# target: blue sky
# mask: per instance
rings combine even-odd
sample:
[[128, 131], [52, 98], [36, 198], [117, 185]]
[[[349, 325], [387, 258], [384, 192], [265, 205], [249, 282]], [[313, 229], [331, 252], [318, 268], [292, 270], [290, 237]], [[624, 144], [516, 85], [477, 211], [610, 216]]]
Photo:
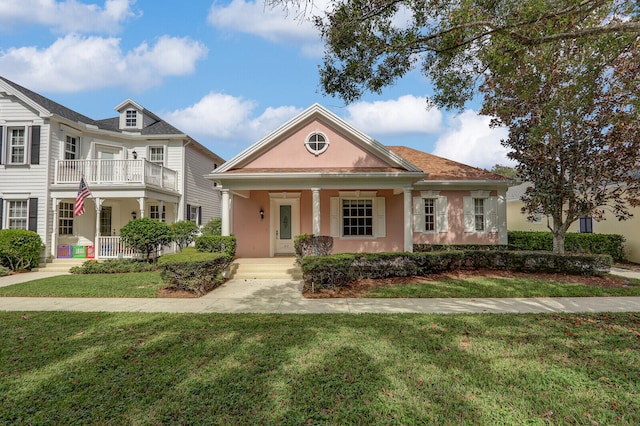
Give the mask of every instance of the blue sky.
[[[323, 95], [319, 83], [318, 68], [322, 60], [323, 45], [315, 28], [295, 10], [269, 9], [261, 0], [190, 0], [186, 1], [164, 0], [0, 0], [0, 75], [95, 119], [115, 117], [114, 107], [129, 98], [160, 116], [226, 159], [231, 158], [312, 104], [318, 102], [385, 145], [404, 145], [479, 167], [489, 168], [496, 163], [509, 164], [499, 140], [507, 136], [505, 129], [489, 129], [489, 118], [478, 116], [472, 108], [458, 114], [426, 108], [426, 98], [430, 93], [429, 83], [417, 70], [380, 94], [368, 94], [355, 104], [346, 105], [340, 99]], [[327, 2], [320, 0], [305, 15], [321, 13]]]

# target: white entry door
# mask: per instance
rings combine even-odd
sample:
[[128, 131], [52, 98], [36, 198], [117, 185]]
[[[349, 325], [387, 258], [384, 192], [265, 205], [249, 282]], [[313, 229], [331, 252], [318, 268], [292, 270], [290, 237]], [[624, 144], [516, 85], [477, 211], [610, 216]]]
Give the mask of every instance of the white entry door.
[[272, 221], [271, 226], [273, 242], [273, 249], [272, 253], [275, 255], [282, 254], [294, 254], [294, 239], [300, 232], [299, 199], [272, 199], [271, 207], [272, 215]]

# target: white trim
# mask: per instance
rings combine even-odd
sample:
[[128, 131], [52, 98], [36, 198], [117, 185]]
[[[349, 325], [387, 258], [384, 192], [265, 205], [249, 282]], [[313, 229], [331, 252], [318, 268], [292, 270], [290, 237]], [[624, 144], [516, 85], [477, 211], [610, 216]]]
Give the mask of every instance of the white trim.
[[274, 192], [270, 192], [268, 196], [272, 199], [276, 198], [279, 199], [298, 199], [302, 196], [300, 192], [280, 192], [276, 193]]

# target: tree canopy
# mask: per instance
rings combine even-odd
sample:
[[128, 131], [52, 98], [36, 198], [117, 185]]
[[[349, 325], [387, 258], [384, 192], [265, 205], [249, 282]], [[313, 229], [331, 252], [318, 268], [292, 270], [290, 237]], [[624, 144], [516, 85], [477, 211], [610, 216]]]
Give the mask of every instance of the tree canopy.
[[[432, 100], [436, 106], [452, 109], [462, 109], [467, 101], [473, 98], [485, 77], [493, 72], [492, 67], [495, 59], [512, 58], [516, 60], [530, 48], [564, 40], [593, 39], [608, 35], [629, 39], [640, 33], [640, 5], [632, 0], [496, 0], [473, 1], [430, 0], [346, 0], [332, 2], [333, 9], [324, 16], [315, 16], [315, 22], [326, 44], [324, 60], [320, 72], [322, 88], [326, 93], [339, 96], [347, 102], [355, 101], [368, 91], [377, 93], [416, 67], [420, 67], [433, 84], [435, 92]], [[272, 4], [288, 1], [268, 0]]]
[[517, 161], [517, 177], [533, 184], [523, 198], [526, 213], [532, 216], [540, 213], [553, 216], [554, 251], [564, 252], [564, 234], [571, 223], [585, 215], [601, 219], [606, 208], [621, 220], [629, 217], [629, 207], [639, 204], [640, 124], [640, 60], [640, 2], [628, 0], [492, 0], [470, 1], [434, 0], [345, 0], [332, 3], [333, 9], [324, 16], [314, 19], [327, 45], [320, 75], [323, 90], [348, 102], [356, 101], [367, 91], [378, 93], [418, 66], [433, 85], [432, 104], [445, 109], [462, 110], [467, 102], [479, 95], [482, 99], [481, 113], [495, 117], [492, 124], [509, 126], [509, 138], [501, 142], [510, 150], [509, 157]]

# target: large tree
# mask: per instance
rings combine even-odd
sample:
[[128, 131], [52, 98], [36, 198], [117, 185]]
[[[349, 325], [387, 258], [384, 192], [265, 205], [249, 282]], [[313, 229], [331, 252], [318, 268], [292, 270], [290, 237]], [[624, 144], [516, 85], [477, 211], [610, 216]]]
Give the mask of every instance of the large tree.
[[569, 225], [584, 214], [600, 218], [607, 207], [621, 220], [629, 216], [628, 207], [638, 203], [637, 169], [640, 156], [638, 125], [640, 121], [638, 67], [640, 5], [632, 0], [488, 0], [484, 1], [434, 0], [345, 0], [334, 2], [332, 11], [315, 20], [326, 43], [324, 63], [320, 71], [324, 92], [342, 97], [346, 102], [356, 101], [365, 91], [378, 92], [418, 66], [434, 85], [433, 105], [449, 109], [459, 109], [480, 93], [483, 101], [482, 112], [496, 117], [495, 124], [507, 125], [511, 131], [503, 144], [511, 150], [511, 158], [517, 160], [519, 177], [534, 184], [523, 198], [526, 212], [547, 214], [553, 217], [554, 250], [564, 252], [564, 235]]

